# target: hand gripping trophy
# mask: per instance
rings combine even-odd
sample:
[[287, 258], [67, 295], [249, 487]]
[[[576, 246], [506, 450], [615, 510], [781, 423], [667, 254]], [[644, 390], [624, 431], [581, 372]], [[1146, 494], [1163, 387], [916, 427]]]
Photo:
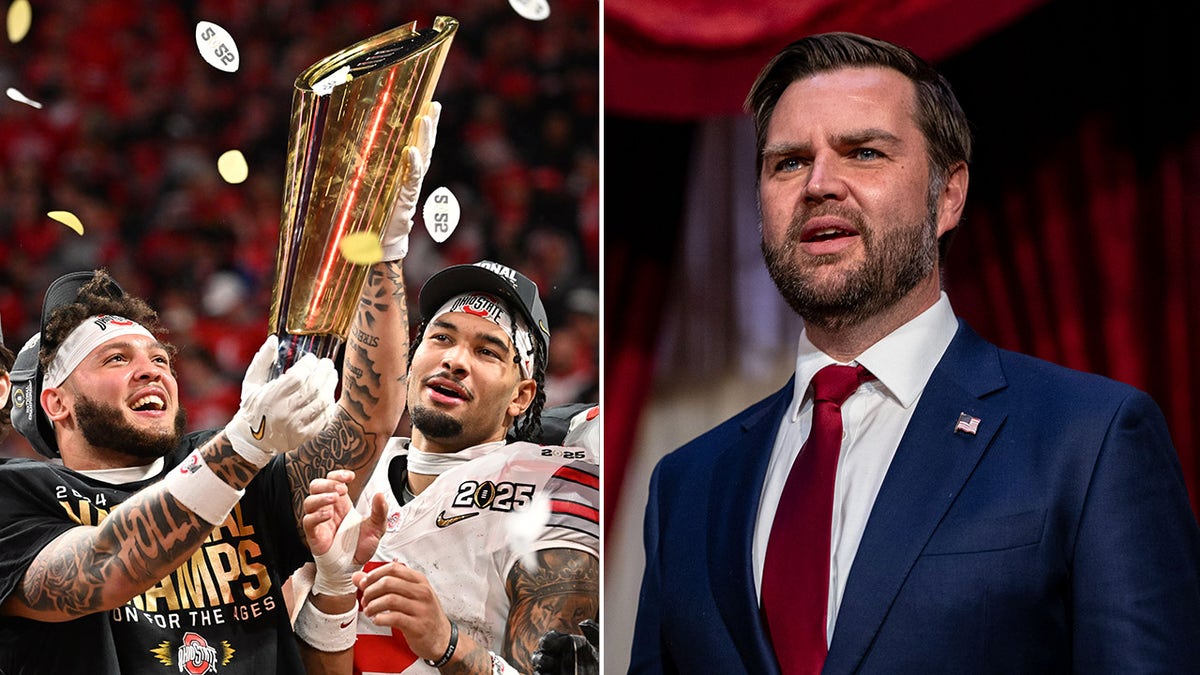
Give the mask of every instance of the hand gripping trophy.
[[269, 329], [280, 338], [275, 374], [282, 372], [306, 352], [331, 357], [345, 340], [367, 268], [344, 259], [339, 247], [347, 236], [366, 232], [381, 237], [407, 172], [402, 150], [415, 142], [418, 117], [429, 104], [459, 22], [450, 17], [436, 17], [431, 28], [417, 29], [416, 21], [372, 37], [316, 62], [297, 77], [292, 106], [287, 168]]

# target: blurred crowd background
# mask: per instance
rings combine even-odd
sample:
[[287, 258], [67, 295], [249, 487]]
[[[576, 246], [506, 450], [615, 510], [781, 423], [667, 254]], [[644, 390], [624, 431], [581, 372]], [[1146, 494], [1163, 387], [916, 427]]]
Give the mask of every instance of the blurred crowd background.
[[[599, 4], [593, 0], [552, 0], [550, 17], [535, 22], [519, 16], [506, 0], [343, 0], [57, 1], [33, 1], [33, 26], [25, 39], [0, 47], [0, 88], [13, 87], [44, 106], [40, 109], [0, 97], [0, 318], [6, 343], [15, 352], [35, 331], [46, 284], [67, 271], [106, 267], [127, 291], [149, 299], [170, 331], [166, 338], [179, 348], [177, 370], [191, 430], [223, 425], [236, 408], [244, 368], [266, 334], [277, 239], [293, 82], [311, 63], [365, 38], [414, 20], [423, 28], [439, 13], [456, 17], [461, 23], [434, 97], [444, 105], [432, 164], [421, 199], [440, 186], [451, 188], [462, 206], [462, 221], [446, 243], [431, 242], [418, 215], [405, 273], [412, 300], [428, 275], [447, 265], [491, 259], [519, 269], [540, 284], [551, 322], [548, 404], [598, 400], [599, 308]], [[204, 61], [195, 44], [195, 25], [205, 19], [229, 31], [240, 50], [240, 69], [222, 73]], [[217, 172], [217, 157], [234, 148], [245, 154], [250, 178], [228, 185]], [[82, 236], [46, 216], [57, 209], [73, 212], [86, 228]], [[23, 441], [10, 437], [0, 447], [0, 455], [33, 456]]]

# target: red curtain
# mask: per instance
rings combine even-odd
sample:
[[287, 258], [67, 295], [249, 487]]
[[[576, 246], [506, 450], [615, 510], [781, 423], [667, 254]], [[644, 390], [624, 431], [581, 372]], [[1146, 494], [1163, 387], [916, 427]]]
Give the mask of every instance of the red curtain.
[[[605, 500], [616, 505], [654, 367], [657, 321], [671, 295], [658, 285], [669, 278], [679, 247], [660, 241], [649, 251], [642, 240], [650, 230], [677, 231], [682, 187], [672, 176], [686, 166], [686, 145], [660, 145], [663, 136], [687, 136], [689, 119], [736, 111], [753, 75], [774, 49], [796, 36], [831, 29], [856, 30], [899, 41], [936, 62], [952, 82], [974, 126], [977, 140], [966, 219], [948, 257], [947, 288], [956, 310], [984, 336], [1004, 347], [1130, 383], [1152, 394], [1166, 414], [1195, 508], [1200, 487], [1195, 391], [1200, 385], [1200, 359], [1191, 358], [1200, 337], [1200, 130], [1190, 89], [1200, 66], [1188, 32], [1196, 23], [1191, 8], [1150, 6], [1100, 10], [1081, 0], [1056, 0], [997, 33], [998, 24], [1039, 3], [856, 2], [781, 3], [772, 13], [744, 17], [718, 0], [677, 0], [648, 10], [634, 0], [606, 0], [606, 205]], [[918, 18], [961, 16], [962, 31]]]
[[1013, 174], [1001, 189], [984, 195], [969, 207], [966, 223], [950, 251], [946, 285], [959, 314], [984, 335], [1003, 346], [1081, 370], [1103, 374], [1149, 392], [1164, 410], [1196, 510], [1200, 487], [1200, 468], [1197, 464], [1196, 389], [1200, 374], [1193, 350], [1200, 341], [1200, 209], [1200, 137], [1193, 133], [1152, 157], [1141, 156], [1123, 140], [1116, 121], [1104, 114], [1084, 120], [1076, 131], [1036, 165]]
[[727, 0], [604, 0], [605, 107], [609, 112], [628, 116], [688, 119], [715, 114], [737, 114], [758, 70], [780, 47], [805, 34], [842, 30], [851, 30], [906, 45], [927, 59], [938, 60], [957, 51], [1034, 8], [1046, 0], [990, 0], [986, 2], [964, 2], [960, 0], [762, 0], [750, 3]]

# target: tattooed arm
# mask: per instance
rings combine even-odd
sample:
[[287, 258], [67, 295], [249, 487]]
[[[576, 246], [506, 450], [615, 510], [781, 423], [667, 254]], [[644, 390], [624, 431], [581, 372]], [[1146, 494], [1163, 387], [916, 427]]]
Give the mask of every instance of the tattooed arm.
[[[0, 608], [0, 614], [19, 616], [47, 622], [67, 621], [84, 615], [118, 607], [156, 584], [189, 558], [215, 528], [185, 507], [168, 492], [166, 485], [161, 482], [143, 489], [112, 510], [98, 526], [77, 526], [60, 535], [41, 550], [27, 569], [20, 583]], [[256, 467], [236, 453], [222, 432], [199, 449], [209, 467], [216, 475], [235, 489], [243, 489], [256, 473]]]
[[531, 657], [543, 635], [551, 629], [566, 633], [575, 633], [579, 623], [585, 619], [599, 620], [599, 563], [596, 557], [584, 551], [562, 548], [539, 551], [535, 568], [527, 569], [518, 562], [509, 573], [506, 589], [511, 605], [508, 618], [503, 657], [522, 673], [532, 672]]
[[332, 469], [349, 469], [356, 473], [349, 485], [351, 498], [356, 500], [370, 474], [379, 455], [399, 423], [405, 406], [408, 342], [408, 319], [405, 289], [400, 260], [374, 264], [367, 274], [345, 352], [342, 374], [342, 388], [334, 419], [312, 440], [286, 455], [287, 469], [296, 523], [302, 534], [303, 503], [311, 480], [324, 478]]
[[408, 241], [424, 177], [430, 165], [441, 108], [437, 102], [430, 102], [417, 118], [414, 139], [401, 152], [401, 180], [396, 200], [381, 236], [382, 261], [373, 265], [364, 284], [347, 345], [343, 368], [343, 390], [336, 419], [315, 442], [288, 458], [288, 472], [297, 527], [302, 536], [303, 501], [310, 481], [322, 478], [332, 469], [354, 470], [357, 478], [349, 485], [351, 498], [357, 500], [382, 450], [398, 425], [404, 410], [408, 356], [408, 319], [401, 263], [408, 250]]
[[[266, 381], [278, 342], [272, 335], [253, 358], [243, 383], [243, 397], [238, 411], [224, 429], [165, 473], [161, 480], [131, 495], [97, 524], [73, 527], [37, 551], [15, 588], [0, 608], [0, 613], [48, 621], [63, 621], [119, 606], [158, 583], [192, 555], [218, 523], [224, 522], [259, 469], [282, 450], [302, 444], [328, 423], [336, 376], [332, 361], [306, 356], [281, 377]], [[53, 414], [64, 420], [70, 413], [56, 404]]]

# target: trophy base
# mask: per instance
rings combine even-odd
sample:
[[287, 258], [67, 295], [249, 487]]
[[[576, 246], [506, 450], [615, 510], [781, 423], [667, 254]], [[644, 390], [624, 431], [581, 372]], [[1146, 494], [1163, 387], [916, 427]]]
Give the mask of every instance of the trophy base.
[[310, 353], [320, 358], [334, 358], [341, 347], [343, 341], [339, 336], [331, 335], [294, 335], [280, 332], [278, 350], [275, 362], [271, 370], [270, 379], [274, 379], [284, 372], [304, 355]]

